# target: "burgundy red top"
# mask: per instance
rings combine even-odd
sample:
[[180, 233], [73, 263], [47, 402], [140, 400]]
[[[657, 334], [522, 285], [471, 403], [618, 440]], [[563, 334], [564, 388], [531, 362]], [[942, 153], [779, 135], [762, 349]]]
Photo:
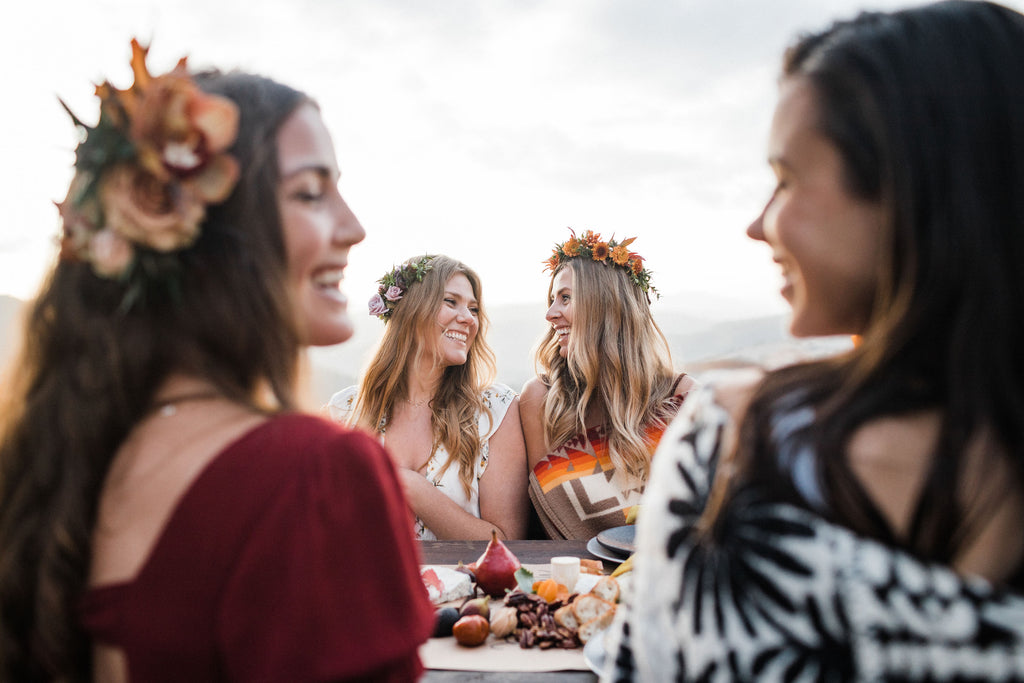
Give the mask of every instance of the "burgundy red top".
[[416, 648], [430, 636], [434, 614], [418, 573], [418, 560], [409, 514], [393, 465], [381, 446], [370, 438], [312, 416], [288, 414], [269, 419], [229, 446], [206, 467], [184, 494], [134, 581], [98, 587], [86, 592], [79, 608], [83, 625], [96, 641], [121, 649], [127, 656], [130, 679], [137, 681], [263, 681], [414, 680], [422, 671]]

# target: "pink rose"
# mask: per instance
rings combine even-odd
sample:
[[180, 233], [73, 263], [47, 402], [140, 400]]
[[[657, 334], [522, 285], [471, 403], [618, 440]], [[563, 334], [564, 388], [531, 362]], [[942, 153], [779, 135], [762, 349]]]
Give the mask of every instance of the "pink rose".
[[383, 315], [387, 312], [388, 308], [385, 302], [378, 292], [370, 298], [368, 306], [370, 315], [381, 317]]
[[393, 302], [398, 300], [402, 298], [403, 290], [399, 287], [395, 285], [389, 287], [385, 294], [385, 298], [389, 301]]
[[200, 223], [205, 215], [205, 204], [189, 186], [179, 185], [176, 193], [171, 186], [135, 165], [122, 163], [108, 170], [100, 182], [99, 195], [105, 214], [107, 226], [129, 240], [162, 252], [169, 252], [191, 245], [198, 236]]
[[94, 272], [101, 277], [110, 278], [115, 278], [123, 274], [134, 259], [134, 250], [129, 242], [109, 228], [104, 228], [93, 235], [89, 243], [90, 259]]

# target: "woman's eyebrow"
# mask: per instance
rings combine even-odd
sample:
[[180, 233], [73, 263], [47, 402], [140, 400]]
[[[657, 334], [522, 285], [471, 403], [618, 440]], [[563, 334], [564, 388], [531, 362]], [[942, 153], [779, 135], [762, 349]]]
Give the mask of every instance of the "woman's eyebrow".
[[[454, 291], [446, 290], [444, 295], [446, 296], [462, 300], [464, 297], [460, 294]], [[472, 304], [476, 304], [478, 299], [471, 297], [467, 300]]]
[[326, 180], [330, 180], [333, 178], [340, 178], [340, 172], [326, 165], [322, 165], [317, 163], [307, 163], [299, 165], [292, 169], [286, 169], [281, 175], [281, 179], [287, 179], [309, 172], [314, 173], [319, 177]]

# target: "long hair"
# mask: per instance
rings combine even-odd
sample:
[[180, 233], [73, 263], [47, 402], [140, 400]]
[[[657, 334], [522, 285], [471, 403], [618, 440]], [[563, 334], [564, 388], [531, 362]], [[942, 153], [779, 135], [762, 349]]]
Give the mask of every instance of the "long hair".
[[[90, 559], [90, 541], [103, 482], [112, 458], [134, 425], [148, 413], [159, 386], [173, 372], [205, 377], [228, 397], [262, 411], [292, 407], [300, 344], [285, 282], [286, 257], [275, 191], [279, 181], [275, 139], [277, 128], [306, 97], [293, 89], [254, 75], [206, 73], [195, 78], [202, 89], [230, 97], [240, 109], [239, 133], [231, 154], [240, 162], [242, 177], [226, 202], [210, 208], [196, 244], [180, 253], [180, 277], [168, 288], [153, 287], [126, 309], [122, 283], [96, 276], [88, 263], [59, 260], [27, 312], [23, 340], [0, 413], [0, 680], [88, 680], [90, 673], [91, 645], [76, 621], [76, 602], [86, 588]], [[269, 390], [275, 400], [260, 399]]]
[[565, 443], [576, 434], [585, 431], [585, 417], [588, 407], [596, 404], [604, 408], [609, 454], [616, 469], [641, 482], [646, 481], [650, 463], [650, 439], [647, 428], [663, 426], [672, 414], [672, 394], [675, 376], [668, 342], [652, 316], [646, 294], [631, 281], [623, 269], [582, 258], [572, 258], [554, 272], [548, 294], [550, 304], [555, 276], [567, 267], [572, 274], [572, 332], [566, 358], [560, 355], [557, 335], [552, 328], [547, 331], [535, 351], [535, 364], [538, 375], [549, 387], [544, 402], [545, 439], [549, 448]]
[[485, 339], [489, 324], [484, 307], [480, 279], [474, 271], [463, 263], [443, 255], [430, 255], [430, 267], [422, 281], [411, 285], [393, 311], [386, 325], [384, 334], [361, 380], [351, 419], [352, 423], [375, 432], [388, 420], [399, 400], [408, 396], [410, 374], [427, 354], [437, 363], [434, 341], [438, 335], [436, 319], [443, 302], [445, 287], [452, 276], [462, 273], [468, 279], [479, 307], [477, 336], [469, 350], [466, 364], [445, 367], [436, 395], [430, 405], [433, 437], [432, 455], [441, 444], [450, 455], [442, 470], [457, 464], [461, 483], [468, 497], [472, 482], [476, 457], [481, 445], [477, 415], [490, 414], [484, 402], [483, 392], [494, 380], [496, 372], [495, 354]]
[[[927, 558], [946, 562], [956, 555], [981, 519], [968, 519], [967, 510], [986, 510], [1009, 491], [1024, 489], [1024, 279], [1018, 271], [1024, 255], [1024, 84], [1018, 69], [1024, 62], [1024, 16], [992, 3], [952, 1], [888, 14], [867, 13], [800, 40], [785, 54], [783, 78], [805, 78], [817, 96], [821, 132], [836, 146], [843, 161], [846, 189], [855, 196], [881, 203], [889, 217], [888, 249], [877, 270], [877, 293], [860, 347], [840, 358], [788, 368], [766, 377], [741, 424], [737, 464], [743, 481], [757, 480], [799, 503], [799, 498], [777, 464], [778, 446], [771, 431], [778, 411], [810, 406], [816, 419], [793, 437], [811, 446], [830, 512], [839, 523]], [[898, 541], [853, 475], [844, 455], [853, 431], [870, 419], [928, 409], [941, 413], [939, 437], [905, 543]], [[994, 483], [973, 501], [963, 500], [966, 453], [981, 440], [989, 446], [989, 456], [1004, 459], [1015, 476]]]

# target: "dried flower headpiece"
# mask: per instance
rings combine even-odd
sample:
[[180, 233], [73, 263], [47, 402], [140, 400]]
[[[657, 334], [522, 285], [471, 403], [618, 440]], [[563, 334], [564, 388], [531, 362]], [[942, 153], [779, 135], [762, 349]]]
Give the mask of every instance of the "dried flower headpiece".
[[158, 277], [174, 267], [173, 253], [189, 246], [197, 239], [207, 206], [225, 201], [239, 178], [239, 163], [224, 151], [236, 140], [239, 114], [237, 106], [227, 98], [202, 92], [189, 76], [185, 57], [170, 72], [156, 77], [149, 73], [146, 64], [147, 48], [131, 40], [134, 83], [128, 90], [118, 90], [106, 81], [94, 90], [101, 101], [98, 124], [88, 127], [61, 101], [84, 137], [76, 150], [75, 173], [65, 200], [57, 205], [62, 219], [61, 259], [89, 262], [97, 276], [130, 282], [129, 296], [137, 296], [146, 278]]
[[604, 264], [622, 268], [628, 275], [631, 281], [645, 293], [649, 301], [652, 293], [659, 299], [660, 295], [651, 283], [651, 272], [643, 266], [644, 259], [638, 254], [629, 250], [629, 246], [636, 238], [629, 238], [617, 243], [614, 237], [605, 242], [599, 233], [586, 229], [579, 238], [571, 228], [572, 236], [564, 242], [556, 245], [551, 257], [545, 263], [545, 271], [553, 272], [569, 260], [575, 258], [590, 259]]
[[404, 295], [412, 284], [423, 280], [424, 276], [432, 267], [431, 262], [433, 256], [424, 256], [416, 261], [410, 261], [400, 266], [395, 267], [377, 281], [380, 285], [377, 293], [372, 296], [368, 304], [369, 314], [375, 316], [384, 321], [388, 321], [397, 303]]

